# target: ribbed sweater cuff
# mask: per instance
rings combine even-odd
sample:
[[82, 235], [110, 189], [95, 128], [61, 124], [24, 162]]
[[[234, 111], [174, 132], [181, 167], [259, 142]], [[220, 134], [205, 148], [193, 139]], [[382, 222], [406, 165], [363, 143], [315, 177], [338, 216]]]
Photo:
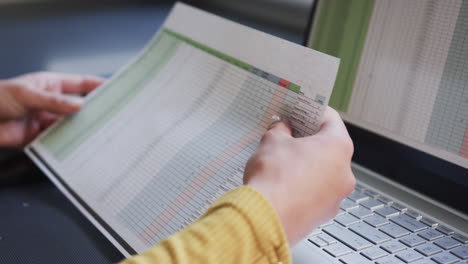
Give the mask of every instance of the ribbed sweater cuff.
[[258, 246], [270, 263], [278, 263], [287, 264], [291, 263], [290, 253], [287, 239], [279, 218], [269, 201], [259, 192], [253, 188], [247, 186], [243, 186], [230, 191], [219, 199], [212, 205], [212, 209], [219, 206], [225, 206], [228, 204], [233, 207], [244, 216], [254, 235]]

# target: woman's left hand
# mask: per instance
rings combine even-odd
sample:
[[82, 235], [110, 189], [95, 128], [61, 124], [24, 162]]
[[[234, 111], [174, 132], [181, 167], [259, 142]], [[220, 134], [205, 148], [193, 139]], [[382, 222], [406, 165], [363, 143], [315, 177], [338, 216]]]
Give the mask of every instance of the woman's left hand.
[[40, 72], [38, 73], [33, 73], [6, 80], [0, 80], [0, 147], [5, 147], [16, 148], [23, 147], [31, 141], [41, 132], [62, 116], [77, 112], [82, 106], [84, 102], [80, 95], [84, 95], [90, 92], [103, 83], [103, 79], [96, 77], [57, 73]]

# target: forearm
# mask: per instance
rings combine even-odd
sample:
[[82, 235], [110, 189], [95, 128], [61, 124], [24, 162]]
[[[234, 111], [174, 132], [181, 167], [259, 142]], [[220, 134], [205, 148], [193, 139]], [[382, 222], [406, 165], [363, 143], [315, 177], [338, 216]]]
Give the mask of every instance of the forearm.
[[281, 226], [279, 219], [269, 203], [261, 194], [249, 187], [241, 187], [224, 195], [197, 221], [180, 232], [173, 235], [142, 254], [123, 261], [124, 264], [176, 263], [275, 263], [281, 262], [285, 264], [290, 263], [289, 249], [286, 238]]

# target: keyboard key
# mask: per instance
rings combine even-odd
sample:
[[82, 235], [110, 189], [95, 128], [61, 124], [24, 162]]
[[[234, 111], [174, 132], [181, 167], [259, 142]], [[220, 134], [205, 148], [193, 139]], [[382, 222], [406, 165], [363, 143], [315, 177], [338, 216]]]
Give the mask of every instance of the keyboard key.
[[378, 199], [378, 200], [387, 205], [389, 205], [393, 203], [394, 202], [390, 199], [384, 196], [380, 196]]
[[366, 189], [364, 186], [358, 183], [355, 185], [355, 190], [357, 190], [359, 192], [364, 192]]
[[318, 234], [318, 238], [322, 239], [324, 241], [328, 243], [326, 244], [332, 244], [337, 242], [334, 238], [324, 233], [323, 233], [319, 235]]
[[435, 244], [440, 247], [447, 250], [457, 246], [461, 244], [457, 241], [449, 237], [444, 237], [435, 241], [434, 244]]
[[374, 214], [373, 212], [368, 209], [363, 207], [359, 207], [359, 208], [352, 209], [348, 211], [351, 214], [361, 219], [367, 217], [368, 217]]
[[419, 221], [419, 220], [423, 219], [422, 218], [421, 214], [420, 214], [417, 212], [413, 210], [409, 210], [405, 212], [405, 214]]
[[341, 202], [340, 207], [340, 208], [346, 211], [354, 208], [358, 208], [359, 206], [359, 205], [352, 201], [348, 199], [345, 199]]
[[444, 235], [440, 232], [436, 230], [432, 229], [426, 229], [428, 230], [424, 230], [418, 233], [418, 235], [429, 241], [430, 241], [443, 237]]
[[359, 192], [354, 191], [354, 192], [350, 194], [347, 198], [357, 203], [361, 202], [368, 199], [370, 198], [368, 196], [363, 194]]
[[363, 193], [366, 195], [371, 197], [375, 199], [379, 196], [379, 193], [376, 192], [372, 190], [367, 190]]
[[391, 223], [383, 226], [378, 229], [385, 233], [394, 238], [399, 238], [406, 235], [410, 234], [411, 233], [407, 230], [395, 224]]
[[340, 208], [339, 211], [336, 216], [338, 216], [342, 215], [346, 213], [346, 211]]
[[423, 217], [420, 221], [425, 224], [429, 226], [430, 227], [434, 227], [434, 228], [438, 226], [438, 223], [436, 221], [429, 218]]
[[354, 252], [356, 253], [349, 254], [344, 256], [340, 258], [340, 261], [346, 264], [358, 264], [365, 263], [363, 264], [369, 263], [369, 264], [373, 263], [362, 256], [358, 253]]
[[440, 264], [447, 264], [456, 263], [459, 259], [453, 255], [448, 252], [442, 252], [432, 257], [431, 259], [435, 261]]
[[365, 222], [369, 224], [374, 227], [379, 227], [389, 223], [389, 221], [385, 218], [381, 216], [377, 215], [373, 215], [373, 216], [368, 217], [364, 219], [364, 223]]
[[329, 225], [334, 224], [334, 222], [332, 218], [331, 220], [330, 220], [326, 222], [321, 224], [320, 227], [321, 228], [322, 228]]
[[344, 245], [340, 243], [336, 243], [331, 245], [330, 245], [323, 248], [324, 250], [325, 251], [334, 257], [340, 257], [342, 256], [350, 253], [353, 252], [351, 249]]
[[407, 263], [409, 263], [423, 258], [423, 256], [419, 253], [411, 249], [407, 249], [397, 253], [395, 256], [400, 259]]
[[426, 256], [431, 256], [438, 253], [442, 252], [442, 249], [439, 247], [431, 243], [426, 243], [415, 248], [415, 250], [421, 253]]
[[422, 244], [425, 243], [425, 240], [417, 235], [416, 234], [412, 234], [404, 237], [399, 240], [399, 241], [406, 245], [410, 247], [414, 247]]
[[374, 210], [384, 207], [384, 204], [381, 202], [373, 199], [369, 199], [360, 203], [360, 205], [368, 209], [373, 211]]
[[319, 234], [323, 232], [319, 229], [317, 228], [315, 229], [314, 229], [310, 235], [310, 236], [314, 236]]
[[344, 226], [348, 226], [352, 224], [358, 223], [360, 220], [357, 218], [349, 214], [345, 214], [340, 216], [335, 217], [334, 221], [335, 221]]
[[348, 230], [338, 225], [333, 225], [326, 227], [322, 230], [348, 246], [355, 250], [360, 250], [372, 246], [372, 244], [363, 238]]
[[455, 232], [451, 229], [445, 226], [439, 225], [436, 229], [441, 232], [447, 235], [450, 235], [454, 233]]
[[391, 221], [411, 231], [412, 232], [417, 232], [428, 228], [427, 226], [406, 215], [401, 215], [389, 219]]
[[386, 251], [392, 254], [400, 251], [406, 249], [406, 246], [399, 242], [395, 240], [394, 240], [387, 242], [383, 243], [380, 247]]
[[375, 214], [376, 213], [382, 216], [387, 218], [395, 216], [397, 216], [401, 213], [399, 211], [391, 207], [386, 207], [379, 209], [375, 210]]
[[380, 244], [387, 241], [391, 240], [391, 237], [390, 237], [382, 232], [365, 223], [359, 223], [357, 224], [351, 225], [349, 229], [375, 244]]
[[415, 262], [411, 263], [414, 264], [435, 264], [437, 263], [429, 259], [422, 259], [420, 260], [419, 260]]
[[328, 245], [328, 243], [317, 237], [310, 237], [312, 238], [308, 238], [309, 242], [310, 242], [317, 246], [318, 247], [323, 247]]
[[375, 263], [378, 264], [403, 264], [404, 262], [392, 256], [387, 256], [377, 260]]
[[457, 240], [462, 243], [467, 244], [468, 242], [468, 237], [458, 233], [455, 234], [451, 237]]
[[361, 250], [361, 254], [371, 260], [374, 260], [388, 255], [388, 253], [382, 249], [376, 246], [369, 248], [362, 251]]
[[468, 242], [468, 237], [461, 234], [455, 233], [457, 234], [453, 234], [452, 238], [453, 238], [463, 243], [463, 244], [467, 244]]
[[468, 259], [468, 246], [465, 245], [454, 248], [450, 252], [453, 254], [457, 256], [462, 259]]
[[405, 206], [398, 203], [394, 203], [393, 202], [392, 207], [395, 209], [401, 212], [404, 212], [408, 210], [409, 209]]

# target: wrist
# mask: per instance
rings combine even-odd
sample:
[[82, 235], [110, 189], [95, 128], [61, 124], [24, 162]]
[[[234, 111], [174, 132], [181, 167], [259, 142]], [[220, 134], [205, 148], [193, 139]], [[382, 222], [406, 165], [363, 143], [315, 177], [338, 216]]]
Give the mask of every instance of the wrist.
[[263, 195], [263, 196], [269, 203], [275, 212], [285, 233], [286, 237], [288, 241], [289, 245], [293, 245], [296, 242], [294, 238], [293, 231], [293, 225], [291, 225], [291, 221], [288, 217], [288, 215], [285, 211], [282, 202], [283, 202], [279, 197], [284, 197], [278, 191], [274, 191], [273, 186], [268, 186], [264, 183], [252, 181], [252, 182], [247, 183], [247, 187], [248, 186], [254, 189], [258, 192]]

